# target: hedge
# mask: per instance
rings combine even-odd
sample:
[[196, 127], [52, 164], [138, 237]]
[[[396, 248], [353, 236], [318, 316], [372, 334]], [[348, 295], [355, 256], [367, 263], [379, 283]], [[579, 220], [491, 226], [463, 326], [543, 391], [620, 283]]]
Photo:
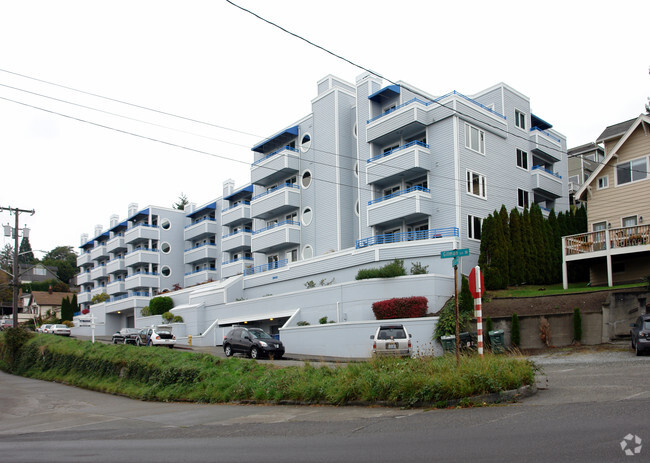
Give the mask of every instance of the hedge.
[[374, 314], [377, 320], [401, 318], [416, 318], [425, 316], [428, 309], [428, 301], [426, 297], [408, 297], [406, 298], [396, 298], [380, 301], [373, 303], [372, 308]]

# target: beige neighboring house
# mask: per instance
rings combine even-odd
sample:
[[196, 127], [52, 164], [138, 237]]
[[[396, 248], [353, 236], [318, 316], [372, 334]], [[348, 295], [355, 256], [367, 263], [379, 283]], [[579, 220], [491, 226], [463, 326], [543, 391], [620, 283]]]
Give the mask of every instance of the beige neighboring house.
[[639, 281], [650, 275], [650, 114], [643, 114], [635, 119], [607, 127], [595, 143], [603, 143], [605, 150], [605, 159], [576, 193], [576, 199], [587, 203], [589, 233], [563, 237], [563, 285], [568, 288], [567, 265], [578, 260], [588, 260], [590, 267], [590, 281], [592, 285], [610, 285]]
[[22, 294], [23, 309], [19, 315], [19, 323], [38, 316], [45, 317], [48, 311], [55, 313], [57, 318], [60, 318], [62, 301], [66, 296], [71, 300], [75, 293], [69, 292], [32, 291], [34, 292]]

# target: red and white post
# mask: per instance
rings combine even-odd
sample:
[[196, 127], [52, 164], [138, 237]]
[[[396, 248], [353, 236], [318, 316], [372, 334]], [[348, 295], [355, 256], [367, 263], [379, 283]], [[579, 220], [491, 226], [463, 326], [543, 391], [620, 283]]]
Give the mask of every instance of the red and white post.
[[469, 280], [470, 290], [474, 299], [475, 314], [477, 321], [477, 332], [478, 352], [481, 357], [483, 357], [483, 337], [482, 314], [482, 302], [481, 298], [484, 290], [483, 285], [484, 287], [483, 278], [479, 266], [475, 266], [470, 273]]

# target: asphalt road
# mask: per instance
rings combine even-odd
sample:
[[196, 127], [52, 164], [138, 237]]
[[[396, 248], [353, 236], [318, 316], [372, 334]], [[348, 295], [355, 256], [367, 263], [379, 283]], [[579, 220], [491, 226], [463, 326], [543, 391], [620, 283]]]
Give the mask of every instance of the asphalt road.
[[[650, 356], [635, 358], [631, 352], [608, 352], [535, 357], [542, 370], [538, 383], [544, 389], [519, 404], [469, 409], [432, 410], [403, 410], [394, 408], [250, 406], [148, 403], [0, 373], [0, 462], [111, 462], [115, 461], [198, 462], [226, 462], [279, 461], [283, 462], [448, 461], [558, 461], [562, 462], [649, 461], [650, 451]], [[628, 433], [642, 438], [640, 453], [626, 458], [620, 444]]]

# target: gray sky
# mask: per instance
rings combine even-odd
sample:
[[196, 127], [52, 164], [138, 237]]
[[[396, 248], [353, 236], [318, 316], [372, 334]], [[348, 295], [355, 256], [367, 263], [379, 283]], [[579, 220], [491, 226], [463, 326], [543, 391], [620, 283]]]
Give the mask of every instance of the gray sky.
[[[221, 0], [156, 1], [140, 0], [86, 1], [0, 0], [0, 152], [1, 158], [0, 205], [36, 210], [35, 216], [23, 215], [20, 223], [30, 226], [32, 249], [47, 251], [59, 245], [78, 246], [80, 233], [92, 234], [96, 223], [108, 228], [111, 213], [126, 219], [128, 204], [171, 206], [182, 192], [199, 205], [219, 197], [224, 179], [233, 178], [238, 186], [248, 183], [253, 144], [308, 114], [318, 80], [330, 73], [352, 82], [362, 71], [271, 26]], [[639, 116], [650, 93], [649, 56], [647, 42], [650, 1], [485, 2], [383, 1], [233, 0], [268, 19], [394, 81], [402, 80], [435, 96], [454, 90], [470, 95], [502, 81], [531, 98], [532, 111], [567, 137], [569, 147], [593, 141], [606, 126]], [[25, 78], [6, 71], [207, 123], [191, 122]], [[124, 131], [165, 141], [168, 145], [129, 135]], [[57, 101], [52, 98], [100, 109], [105, 113]], [[47, 112], [5, 100], [9, 99], [51, 111]], [[3, 211], [0, 222], [14, 221]], [[169, 145], [188, 147], [208, 155]]]

